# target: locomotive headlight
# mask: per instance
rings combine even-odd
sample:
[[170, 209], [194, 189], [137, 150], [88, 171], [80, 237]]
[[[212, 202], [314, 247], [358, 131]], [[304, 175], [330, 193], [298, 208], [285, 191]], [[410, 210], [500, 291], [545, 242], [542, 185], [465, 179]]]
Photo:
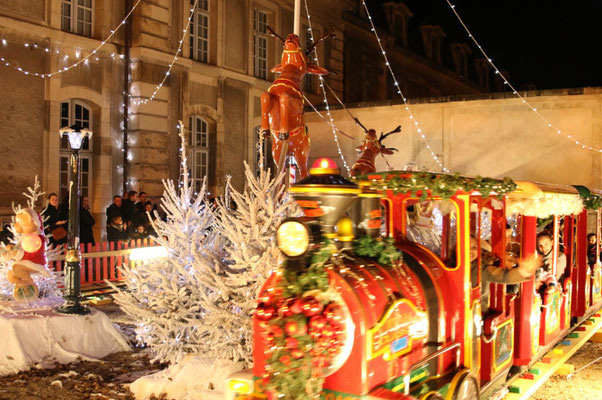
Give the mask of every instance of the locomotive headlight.
[[277, 231], [277, 246], [284, 254], [290, 257], [296, 257], [305, 253], [310, 245], [310, 233], [308, 229], [304, 224], [297, 220], [292, 219], [286, 221], [281, 224]]

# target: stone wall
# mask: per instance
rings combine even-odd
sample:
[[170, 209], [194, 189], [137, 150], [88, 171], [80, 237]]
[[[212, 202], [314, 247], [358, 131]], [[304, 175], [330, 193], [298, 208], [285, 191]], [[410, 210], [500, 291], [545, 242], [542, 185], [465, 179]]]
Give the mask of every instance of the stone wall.
[[[349, 109], [367, 127], [387, 132], [402, 124], [402, 131], [387, 138], [383, 143], [400, 151], [386, 158], [393, 169], [403, 169], [409, 162], [415, 162], [419, 168], [440, 171], [418, 133], [414, 122], [417, 121], [434, 153], [441, 156], [447, 168], [465, 175], [478, 175], [494, 177], [510, 176], [514, 179], [602, 187], [601, 153], [587, 150], [549, 128], [546, 123], [510, 94], [496, 94], [488, 96], [475, 96], [463, 99], [436, 98], [413, 101], [410, 106], [415, 119], [410, 119], [403, 105], [375, 104]], [[569, 89], [527, 93], [528, 101], [553, 124], [580, 142], [598, 149], [602, 147], [602, 88]], [[306, 113], [306, 119], [312, 139], [311, 158], [330, 157], [342, 166], [330, 127], [315, 114]], [[354, 149], [364, 135], [343, 109], [332, 112], [337, 127], [357, 139], [350, 139], [339, 133], [338, 137], [347, 163], [351, 166], [358, 157]], [[381, 156], [376, 161], [378, 170], [387, 170], [387, 164]]]

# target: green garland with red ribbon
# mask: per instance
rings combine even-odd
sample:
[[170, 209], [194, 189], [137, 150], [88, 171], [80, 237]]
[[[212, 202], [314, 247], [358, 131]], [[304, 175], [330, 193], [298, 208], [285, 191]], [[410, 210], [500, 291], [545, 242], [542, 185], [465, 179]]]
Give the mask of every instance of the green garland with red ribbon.
[[310, 267], [301, 269], [285, 265], [273, 296], [263, 292], [256, 310], [257, 316], [262, 322], [262, 330], [268, 355], [263, 381], [269, 400], [277, 398], [307, 400], [319, 398], [324, 381], [323, 370], [342, 347], [341, 338], [343, 327], [343, 315], [340, 305], [324, 296], [330, 287], [328, 274], [325, 263], [331, 256], [333, 252], [332, 244], [327, 241], [319, 251], [312, 256]]

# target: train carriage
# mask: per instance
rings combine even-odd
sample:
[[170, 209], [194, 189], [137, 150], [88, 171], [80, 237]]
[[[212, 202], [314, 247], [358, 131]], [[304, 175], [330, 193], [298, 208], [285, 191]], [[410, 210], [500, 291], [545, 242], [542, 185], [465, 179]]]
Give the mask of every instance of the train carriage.
[[[299, 361], [311, 356], [305, 351], [295, 353], [290, 368], [277, 369], [274, 354], [288, 354], [288, 337], [302, 341], [296, 330], [274, 337], [274, 329], [284, 317], [294, 318], [311, 327], [316, 315], [290, 312], [301, 299], [282, 297], [282, 281], [288, 270], [302, 271], [312, 268], [312, 254], [322, 251], [325, 242], [334, 250], [325, 265], [329, 285], [328, 296], [312, 293], [312, 301], [340, 308], [341, 320], [335, 324], [329, 361], [320, 370], [321, 394], [324, 399], [463, 399], [504, 396], [503, 388], [511, 367], [529, 366], [566, 334], [575, 318], [583, 318], [600, 308], [600, 261], [587, 266], [585, 238], [593, 228], [600, 244], [600, 212], [586, 210], [583, 205], [584, 191], [574, 187], [478, 178], [416, 172], [391, 172], [370, 174], [352, 182], [342, 177], [332, 162], [320, 161], [310, 171], [310, 176], [289, 189], [305, 216], [285, 221], [279, 230], [279, 246], [287, 256], [285, 266], [276, 269], [259, 294], [260, 305], [254, 319], [254, 362], [252, 370], [237, 373], [229, 380], [230, 398], [296, 398], [286, 394], [279, 397], [264, 388], [279, 374], [301, 374]], [[489, 299], [482, 305], [481, 273], [487, 257], [494, 257], [500, 266], [511, 266], [511, 257], [527, 257], [537, 252], [537, 235], [546, 225], [552, 236], [551, 273], [555, 274], [560, 251], [565, 254], [567, 268], [560, 282], [538, 292], [534, 277], [511, 288], [504, 284], [489, 283]], [[385, 237], [399, 255], [398, 261], [387, 263], [378, 253], [360, 252], [362, 243], [384, 242]], [[471, 237], [486, 249], [471, 261]], [[312, 332], [312, 343], [319, 343], [321, 333]]]

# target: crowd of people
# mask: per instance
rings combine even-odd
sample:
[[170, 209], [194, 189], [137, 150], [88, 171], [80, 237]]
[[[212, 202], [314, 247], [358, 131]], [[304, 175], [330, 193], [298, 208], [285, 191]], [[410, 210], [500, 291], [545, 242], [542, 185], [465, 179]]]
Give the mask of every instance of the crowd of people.
[[152, 226], [151, 220], [156, 218], [154, 211], [156, 208], [148, 198], [146, 192], [139, 192], [133, 191], [126, 192], [123, 196], [115, 195], [111, 204], [106, 210], [107, 222], [106, 234], [108, 242], [127, 242], [131, 240], [144, 239], [156, 234], [155, 233]]
[[[121, 196], [115, 195], [111, 204], [106, 210], [107, 221], [106, 226], [107, 242], [128, 242], [132, 240], [147, 238], [155, 234], [150, 218], [155, 219], [154, 211], [156, 207], [147, 197], [145, 192], [130, 191]], [[42, 213], [46, 234], [49, 238], [49, 244], [54, 246], [65, 244], [67, 239], [68, 217], [68, 199], [59, 204], [59, 199], [56, 193], [50, 193], [47, 197], [47, 203]], [[96, 242], [93, 231], [94, 226], [96, 222], [90, 210], [89, 200], [87, 196], [82, 196], [80, 200], [80, 243], [94, 246]]]

